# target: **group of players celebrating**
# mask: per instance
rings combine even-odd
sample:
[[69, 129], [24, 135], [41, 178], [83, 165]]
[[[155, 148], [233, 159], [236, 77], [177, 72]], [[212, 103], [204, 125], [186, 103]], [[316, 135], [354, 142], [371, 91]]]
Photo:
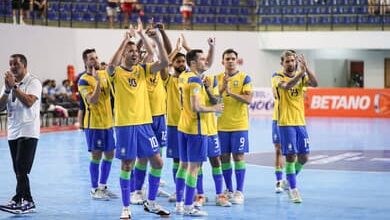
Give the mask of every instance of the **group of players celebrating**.
[[[131, 219], [130, 203], [143, 205], [145, 211], [168, 217], [171, 213], [156, 202], [163, 164], [161, 147], [166, 146], [166, 156], [173, 159], [172, 174], [177, 189], [168, 200], [176, 202], [174, 213], [190, 216], [208, 216], [201, 208], [207, 200], [203, 190], [202, 164], [209, 158], [215, 187], [215, 202], [217, 206], [227, 207], [245, 202], [243, 192], [246, 167], [244, 156], [249, 150], [248, 129], [248, 109], [252, 96], [252, 84], [250, 76], [238, 70], [238, 53], [232, 49], [225, 50], [222, 55], [223, 72], [214, 75], [206, 72], [213, 63], [215, 39], [208, 38], [209, 51], [205, 54], [201, 49], [191, 49], [182, 35], [178, 38], [176, 46], [173, 50], [162, 24], [151, 24], [144, 31], [142, 23], [139, 19], [136, 29], [131, 26], [109, 63], [106, 69], [100, 70], [98, 55], [94, 49], [88, 49], [82, 52], [86, 70], [78, 82], [79, 93], [85, 106], [82, 126], [85, 132], [88, 148], [91, 154], [90, 173], [92, 190], [91, 195], [93, 199], [106, 200], [116, 197], [106, 186], [113, 156], [121, 160], [120, 181], [121, 195], [123, 207], [120, 219]], [[308, 146], [307, 134], [304, 128], [303, 105], [303, 87], [308, 85], [315, 86], [317, 82], [313, 72], [309, 70], [303, 57], [299, 57], [291, 51], [282, 55], [283, 70], [274, 74], [272, 81], [278, 103], [278, 115], [275, 119], [280, 130], [280, 136], [283, 153], [286, 157], [286, 174], [293, 202], [300, 199], [296, 186], [295, 176], [307, 160]], [[146, 199], [142, 190], [145, 181], [148, 162], [150, 166], [148, 174], [148, 191]], [[283, 183], [280, 172], [282, 166], [277, 167], [278, 187]], [[232, 179], [234, 167], [236, 186], [234, 189]], [[227, 190], [222, 190], [224, 181]], [[187, 52], [182, 54], [182, 48]]]

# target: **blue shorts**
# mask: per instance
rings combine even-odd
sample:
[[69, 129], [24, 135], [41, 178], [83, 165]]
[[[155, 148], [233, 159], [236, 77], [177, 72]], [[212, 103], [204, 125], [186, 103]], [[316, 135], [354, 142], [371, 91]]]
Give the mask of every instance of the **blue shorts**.
[[211, 135], [213, 136], [208, 136], [207, 156], [210, 157], [216, 157], [221, 155], [221, 150], [218, 135]]
[[207, 136], [205, 135], [200, 135], [186, 134], [179, 131], [178, 130], [179, 151], [180, 157], [180, 161], [185, 162], [203, 162], [207, 160]]
[[178, 134], [177, 126], [168, 126], [167, 129], [167, 152], [166, 154], [167, 158], [174, 158], [179, 159], [180, 157], [179, 151]]
[[166, 146], [167, 135], [167, 131], [165, 119], [165, 115], [161, 115], [159, 116], [153, 116], [152, 118], [153, 122], [152, 124], [152, 128], [157, 139], [161, 148]]
[[280, 144], [280, 137], [279, 128], [277, 124], [277, 122], [278, 121], [274, 120], [272, 122], [272, 136], [273, 144]]
[[136, 158], [136, 157], [141, 158], [147, 158], [160, 153], [159, 146], [157, 139], [155, 136], [150, 124], [142, 124], [144, 125], [123, 126], [115, 127], [116, 137], [117, 142], [116, 145], [116, 158], [123, 160], [123, 159], [128, 160], [132, 160]]
[[249, 152], [248, 133], [248, 131], [236, 131], [228, 132], [220, 131], [219, 130], [218, 135], [221, 145], [221, 152], [222, 154], [233, 153], [240, 154]]
[[309, 145], [309, 138], [305, 126], [279, 126], [280, 137], [281, 143], [281, 147], [283, 155], [298, 154], [307, 154], [310, 152]]
[[99, 151], [106, 152], [111, 151], [115, 149], [115, 144], [113, 130], [112, 128], [108, 129], [84, 129], [85, 134], [89, 152], [98, 150]]

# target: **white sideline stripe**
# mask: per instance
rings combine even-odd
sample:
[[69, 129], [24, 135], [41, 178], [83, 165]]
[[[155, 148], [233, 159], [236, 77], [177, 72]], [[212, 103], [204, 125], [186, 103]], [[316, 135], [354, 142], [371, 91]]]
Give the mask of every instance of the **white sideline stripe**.
[[316, 155], [314, 156], [309, 156], [309, 161], [313, 160], [317, 160], [322, 159], [330, 156], [326, 155]]
[[355, 157], [345, 159], [345, 161], [355, 161], [360, 160], [366, 157], [362, 156], [357, 156]]
[[309, 162], [309, 164], [319, 165], [331, 163], [335, 162], [349, 158], [353, 157], [360, 156], [363, 154], [359, 152], [360, 153], [351, 152], [347, 152], [342, 154], [341, 154], [317, 160]]
[[369, 161], [377, 161], [386, 162], [390, 162], [390, 158], [374, 158]]

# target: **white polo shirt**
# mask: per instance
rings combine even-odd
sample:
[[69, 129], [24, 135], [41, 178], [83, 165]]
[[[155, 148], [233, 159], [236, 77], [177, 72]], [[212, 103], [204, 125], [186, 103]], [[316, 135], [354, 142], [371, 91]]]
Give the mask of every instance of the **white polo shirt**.
[[[21, 82], [16, 84], [20, 90], [29, 95], [33, 95], [37, 97], [37, 99], [33, 105], [29, 108], [23, 104], [20, 100], [13, 95], [13, 89], [8, 96], [7, 106], [8, 128], [8, 140], [13, 140], [17, 139], [21, 137], [26, 137], [39, 138], [40, 130], [40, 112], [41, 100], [42, 86], [40, 81], [36, 77], [29, 73], [27, 73]], [[4, 85], [2, 89], [1, 95], [3, 95], [5, 89]]]

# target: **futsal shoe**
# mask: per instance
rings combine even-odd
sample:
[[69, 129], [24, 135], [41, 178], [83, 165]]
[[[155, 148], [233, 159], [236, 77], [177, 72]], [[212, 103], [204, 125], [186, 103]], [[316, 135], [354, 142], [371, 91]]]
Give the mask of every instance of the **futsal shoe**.
[[92, 199], [97, 200], [106, 201], [110, 200], [109, 196], [104, 193], [102, 189], [96, 188], [98, 189], [92, 189], [90, 192], [90, 196], [91, 194]]
[[243, 204], [244, 202], [244, 196], [242, 192], [238, 191], [234, 192], [234, 193], [232, 197], [229, 201], [233, 204]]
[[120, 218], [122, 220], [131, 220], [132, 218], [130, 209], [128, 207], [124, 207], [122, 210]]
[[36, 207], [34, 202], [25, 200], [22, 200], [21, 206], [20, 210], [21, 208], [21, 214], [35, 213], [34, 212], [36, 211]]
[[131, 193], [130, 199], [130, 203], [134, 205], [142, 205], [144, 201], [144, 195], [142, 191], [140, 190], [138, 190]]
[[175, 213], [179, 215], [183, 215], [184, 213], [184, 202], [176, 202], [175, 209]]
[[187, 206], [189, 207], [184, 207], [184, 214], [185, 216], [198, 217], [208, 216], [208, 213], [204, 211], [200, 211], [202, 210], [196, 208], [193, 206]]
[[275, 189], [275, 193], [281, 193], [285, 190], [282, 188], [282, 181], [277, 181], [276, 184]]
[[111, 191], [109, 190], [107, 186], [102, 187], [101, 189], [105, 195], [106, 194], [110, 199], [115, 199], [119, 198], [118, 195], [117, 195]]
[[217, 206], [226, 207], [231, 207], [232, 205], [229, 201], [229, 200], [225, 194], [219, 194], [221, 195], [217, 195], [216, 198], [216, 204]]
[[162, 217], [166, 217], [170, 215], [170, 212], [161, 207], [161, 206], [154, 201], [147, 201], [145, 200], [143, 204], [144, 208], [144, 211], [156, 214], [161, 216]]
[[206, 196], [204, 195], [196, 195], [195, 197], [194, 206], [197, 207], [203, 207], [201, 206], [205, 205], [206, 201]]
[[169, 193], [165, 191], [160, 188], [158, 188], [157, 196], [160, 197], [170, 197], [170, 194]]
[[287, 180], [282, 180], [281, 185], [281, 187], [284, 188], [282, 189], [286, 191], [289, 190], [290, 186]]
[[176, 202], [176, 192], [175, 192], [171, 194], [168, 199], [169, 202]]
[[291, 201], [293, 201], [295, 203], [302, 203], [302, 199], [299, 193], [298, 189], [294, 188], [296, 189], [290, 189]]
[[7, 204], [3, 205], [0, 205], [0, 210], [6, 212], [14, 214], [20, 214], [21, 212], [21, 205], [20, 201], [19, 203], [13, 200], [9, 201]]

